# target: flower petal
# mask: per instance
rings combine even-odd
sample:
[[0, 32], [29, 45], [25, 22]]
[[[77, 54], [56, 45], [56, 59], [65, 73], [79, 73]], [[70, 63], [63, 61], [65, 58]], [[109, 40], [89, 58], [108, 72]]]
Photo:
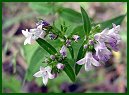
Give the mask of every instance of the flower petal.
[[46, 66], [48, 67], [45, 67], [45, 69], [47, 72], [51, 72], [52, 68], [50, 66]]
[[85, 57], [76, 62], [78, 65], [81, 65], [86, 63]]
[[45, 68], [41, 66], [40, 67], [40, 71], [44, 72], [45, 70]]
[[93, 58], [92, 59], [92, 64], [95, 66], [100, 66], [101, 65], [98, 61]]
[[29, 37], [24, 41], [24, 45], [29, 44], [31, 44], [32, 41], [31, 36]]
[[48, 75], [49, 79], [53, 79], [55, 76], [49, 72], [48, 71]]
[[46, 32], [44, 31], [42, 31], [39, 36], [40, 38], [44, 38], [46, 34]]
[[107, 28], [105, 28], [101, 33], [102, 36], [106, 35], [108, 33], [109, 29]]
[[48, 81], [48, 75], [44, 76], [42, 76], [42, 80], [45, 86], [46, 86], [46, 85]]
[[30, 36], [29, 35], [28, 29], [25, 30], [27, 31], [23, 30], [22, 29], [22, 34], [26, 37]]
[[39, 71], [37, 72], [32, 76], [38, 77], [42, 77], [42, 71]]
[[85, 71], [89, 71], [93, 69], [93, 67], [90, 61], [87, 61], [85, 65]]

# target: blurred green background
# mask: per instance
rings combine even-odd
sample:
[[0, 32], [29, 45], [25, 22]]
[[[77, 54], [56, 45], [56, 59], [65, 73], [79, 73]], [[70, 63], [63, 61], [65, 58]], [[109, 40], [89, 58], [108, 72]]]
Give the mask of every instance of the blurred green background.
[[[87, 72], [84, 71], [84, 67], [79, 74], [75, 83], [72, 83], [65, 73], [63, 72], [56, 78], [52, 80], [49, 80], [47, 86], [44, 86], [40, 78], [36, 79], [32, 76], [39, 68], [40, 65], [44, 66], [47, 65], [42, 63], [45, 57], [49, 55], [45, 50], [40, 49], [38, 44], [36, 43], [32, 45], [28, 45], [24, 46], [23, 43], [25, 39], [21, 32], [21, 30], [33, 28], [35, 27], [35, 23], [38, 18], [42, 18], [51, 23], [55, 22], [56, 27], [59, 27], [62, 22], [65, 21], [67, 26], [69, 27], [65, 35], [70, 35], [74, 31], [78, 33], [79, 31], [79, 35], [84, 35], [80, 33], [81, 29], [76, 27], [81, 25], [80, 12], [80, 5], [83, 6], [91, 18], [93, 22], [100, 22], [108, 20], [124, 14], [127, 12], [127, 3], [121, 2], [106, 2], [102, 3], [96, 2], [89, 3], [91, 2], [55, 2], [57, 3], [51, 2], [24, 2], [20, 3], [12, 2], [3, 2], [2, 5], [2, 93], [13, 93], [15, 92], [20, 93], [27, 92], [25, 93], [36, 92], [34, 93], [40, 92], [44, 93], [51, 92], [58, 93], [62, 92], [64, 93], [73, 92], [92, 93], [99, 92], [97, 93], [106, 92], [122, 93], [127, 91], [127, 57], [127, 17], [125, 17], [121, 24], [121, 30], [120, 34], [122, 39], [121, 50], [118, 52], [113, 52], [112, 58], [103, 66], [94, 70]], [[61, 45], [62, 46], [59, 40], [54, 41], [46, 40], [54, 45], [58, 50]], [[75, 44], [75, 49], [78, 48], [79, 44]], [[26, 81], [24, 81], [26, 74], [27, 73]]]

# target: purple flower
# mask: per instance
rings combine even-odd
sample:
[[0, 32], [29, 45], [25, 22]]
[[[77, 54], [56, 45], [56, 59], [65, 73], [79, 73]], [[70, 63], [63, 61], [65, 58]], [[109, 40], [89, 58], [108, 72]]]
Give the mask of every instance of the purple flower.
[[67, 39], [66, 42], [66, 46], [71, 46], [71, 40]]
[[117, 27], [114, 23], [113, 26], [113, 28], [109, 30], [110, 29], [105, 29], [100, 33], [95, 34], [94, 38], [96, 38], [94, 39], [101, 43], [105, 42], [106, 46], [111, 49], [115, 51], [117, 51], [121, 48], [119, 48], [121, 40], [120, 35], [118, 34], [120, 30], [120, 25], [117, 25]]
[[41, 27], [40, 28], [46, 27], [50, 25], [49, 23], [43, 20], [40, 20], [40, 21], [36, 23], [37, 28]]
[[121, 39], [120, 35], [118, 34], [120, 30], [120, 25], [117, 25], [117, 27], [114, 23], [113, 25], [113, 28], [109, 30], [108, 34], [107, 32], [107, 38], [109, 38], [105, 40], [105, 42], [107, 46], [108, 47], [115, 51], [119, 51], [120, 47]]
[[105, 40], [107, 36], [108, 29], [107, 28], [105, 29], [100, 33], [98, 33], [94, 35], [94, 39], [101, 43], [101, 42], [105, 42]]
[[73, 38], [75, 42], [79, 42], [78, 41], [80, 38], [81, 37], [77, 35], [73, 35]]
[[109, 60], [110, 58], [111, 53], [110, 50], [109, 51], [105, 45], [105, 43], [97, 43], [99, 44], [95, 44], [95, 47], [94, 45], [96, 52], [96, 56], [98, 57], [99, 61], [105, 62]]
[[89, 40], [89, 44], [92, 45], [94, 44], [94, 41], [93, 40]]
[[59, 62], [56, 66], [57, 68], [61, 70], [64, 69], [64, 64], [60, 63]]
[[64, 57], [68, 56], [67, 55], [67, 49], [65, 45], [63, 45], [60, 51], [60, 54]]
[[49, 35], [49, 36], [51, 40], [53, 40], [57, 38], [57, 35], [56, 35], [52, 33]]
[[110, 32], [114, 33], [119, 34], [120, 29], [120, 25], [117, 25], [117, 26], [113, 23], [112, 22], [113, 28], [109, 30]]
[[96, 60], [94, 59], [91, 52], [87, 52], [85, 57], [76, 62], [76, 63], [80, 65], [85, 64], [85, 70], [88, 71], [94, 68], [94, 66], [100, 66], [100, 63]]
[[52, 55], [49, 57], [53, 60], [56, 58], [54, 57], [56, 56]]

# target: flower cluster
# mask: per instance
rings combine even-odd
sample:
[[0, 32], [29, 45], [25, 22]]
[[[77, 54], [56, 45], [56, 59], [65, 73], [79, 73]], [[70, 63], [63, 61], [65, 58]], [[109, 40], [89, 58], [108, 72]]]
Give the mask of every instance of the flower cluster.
[[105, 29], [100, 33], [95, 34], [93, 38], [93, 40], [89, 40], [89, 43], [84, 45], [84, 49], [86, 49], [92, 45], [93, 47], [93, 49], [88, 51], [85, 55], [85, 57], [77, 61], [76, 63], [80, 65], [85, 64], [85, 70], [88, 71], [92, 69], [96, 66], [100, 66], [101, 64], [99, 63], [104, 63], [110, 59], [111, 54], [111, 50], [117, 51], [121, 48], [119, 48], [121, 40], [119, 33], [120, 29], [120, 25], [117, 25], [117, 27], [114, 23], [113, 25], [113, 28], [111, 29]]
[[26, 38], [25, 42], [24, 40], [24, 45], [28, 44], [32, 44], [36, 39], [40, 38], [44, 38], [46, 34], [46, 31], [45, 31], [49, 25], [48, 22], [42, 20], [37, 23], [36, 24], [36, 28], [28, 30], [29, 29], [23, 30], [22, 29], [22, 33]]
[[[29, 29], [23, 30], [22, 31], [23, 34], [26, 38], [25, 42], [24, 40], [24, 45], [29, 44], [30, 44], [39, 38], [45, 39], [44, 38], [48, 35], [51, 40], [55, 40], [58, 38], [60, 38], [63, 44], [59, 51], [58, 50], [56, 54], [51, 55], [45, 59], [44, 63], [48, 63], [46, 67], [40, 67], [40, 70], [33, 75], [35, 77], [42, 77], [42, 78], [44, 85], [46, 85], [48, 81], [48, 79], [52, 79], [55, 78], [60, 71], [64, 69], [66, 64], [63, 63], [64, 60], [67, 59], [67, 48], [69, 48], [72, 44], [72, 42], [76, 43], [79, 41], [80, 37], [80, 36], [75, 34], [69, 37], [65, 37], [64, 33], [67, 29], [66, 26], [61, 26], [61, 32], [58, 30], [60, 33], [56, 32], [57, 30], [54, 26], [52, 26], [47, 22], [43, 20], [41, 20], [37, 23], [36, 24], [36, 28], [28, 30]], [[110, 59], [111, 54], [111, 50], [118, 51], [119, 49], [120, 43], [121, 41], [119, 33], [120, 29], [120, 25], [117, 25], [113, 24], [113, 28], [111, 29], [105, 29], [101, 32], [92, 32], [97, 29], [95, 28], [99, 26], [97, 26], [93, 29], [91, 34], [86, 40], [83, 49], [87, 51], [84, 57], [76, 62], [77, 64], [81, 65], [85, 64], [85, 70], [88, 71], [92, 69], [96, 66], [96, 67], [101, 65], [101, 63], [104, 63]]]
[[[77, 41], [81, 38], [77, 35], [73, 35], [70, 39], [70, 37], [68, 38], [64, 36], [65, 37], [60, 37], [60, 35], [53, 31], [54, 29], [54, 27], [50, 26], [51, 25], [47, 22], [43, 20], [40, 20], [40, 21], [36, 23], [36, 28], [32, 29], [31, 28], [28, 32], [28, 29], [24, 30], [22, 30], [23, 35], [26, 37], [26, 40], [24, 41], [24, 45], [28, 44], [32, 44], [32, 42], [33, 42], [39, 38], [45, 39], [44, 38], [48, 35], [50, 36], [48, 37], [52, 40], [54, 40], [58, 38], [58, 37], [63, 38], [64, 43], [60, 50], [59, 50], [58, 54], [52, 55], [50, 55], [50, 57], [45, 59], [44, 63], [47, 63], [47, 65], [50, 65], [45, 67], [46, 68], [40, 67], [40, 71], [37, 72], [33, 75], [36, 77], [42, 77], [44, 85], [46, 85], [48, 81], [48, 79], [52, 79], [56, 77], [57, 76], [57, 72], [61, 72], [59, 71], [62, 70], [65, 68], [65, 64], [62, 63], [62, 62], [67, 56], [67, 47], [71, 46], [72, 41], [75, 42], [79, 42]], [[66, 28], [65, 26], [65, 30], [66, 32]], [[63, 29], [62, 30], [63, 32]]]

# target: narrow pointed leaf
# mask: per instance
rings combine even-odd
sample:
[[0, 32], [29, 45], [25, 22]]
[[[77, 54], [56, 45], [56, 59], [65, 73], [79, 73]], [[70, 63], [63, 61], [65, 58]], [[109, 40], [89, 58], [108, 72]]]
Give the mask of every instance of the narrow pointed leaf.
[[73, 23], [82, 23], [81, 14], [80, 13], [69, 8], [62, 8], [61, 10], [60, 8], [59, 15], [60, 16], [64, 19], [69, 21]]
[[54, 54], [57, 53], [56, 49], [50, 44], [46, 41], [40, 38], [39, 38], [36, 40], [38, 44], [50, 54]]
[[71, 80], [73, 82], [75, 82], [75, 74], [73, 69], [67, 61], [66, 59], [63, 63], [64, 65], [65, 63], [65, 65], [64, 69], [63, 69], [68, 76]]
[[122, 15], [121, 15], [112, 19], [102, 22], [94, 24], [95, 25], [100, 24], [101, 25], [101, 29], [110, 28], [112, 28], [112, 23], [117, 24], [115, 25], [120, 25], [124, 19], [126, 15], [126, 14]]
[[74, 51], [72, 46], [69, 46], [68, 48], [71, 55], [72, 59], [74, 59]]
[[[84, 56], [86, 52], [87, 51], [83, 49], [83, 45], [84, 45], [83, 43], [79, 50], [77, 57], [77, 60], [75, 61], [77, 61], [84, 57]], [[77, 76], [79, 72], [82, 66], [82, 65], [75, 64], [75, 73]]]
[[85, 10], [81, 7], [82, 18], [84, 25], [83, 25], [86, 36], [88, 36], [90, 32], [91, 28], [91, 23], [88, 15]]

